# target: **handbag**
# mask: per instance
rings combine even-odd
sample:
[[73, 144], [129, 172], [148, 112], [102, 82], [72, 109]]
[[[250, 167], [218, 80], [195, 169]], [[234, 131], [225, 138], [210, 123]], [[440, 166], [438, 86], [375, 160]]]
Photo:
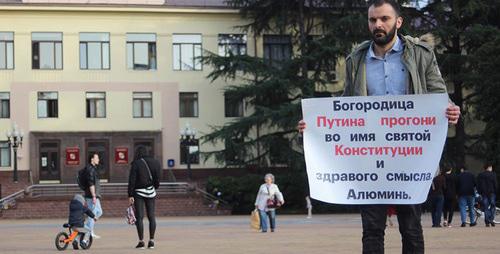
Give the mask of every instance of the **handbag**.
[[[273, 209], [281, 207], [281, 202], [277, 199], [276, 195], [275, 195], [269, 196], [271, 197], [267, 199], [266, 204], [267, 208], [269, 208]], [[266, 186], [267, 189], [269, 194], [270, 195], [270, 192], [269, 187]]]
[[133, 205], [130, 205], [126, 210], [126, 220], [127, 224], [132, 225], [134, 225], [136, 221], [135, 212]]

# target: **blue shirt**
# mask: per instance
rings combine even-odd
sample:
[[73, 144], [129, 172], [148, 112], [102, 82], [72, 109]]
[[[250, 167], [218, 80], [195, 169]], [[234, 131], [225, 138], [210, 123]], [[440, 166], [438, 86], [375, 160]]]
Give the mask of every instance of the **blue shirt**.
[[367, 89], [368, 95], [400, 95], [407, 94], [407, 88], [406, 84], [407, 80], [407, 71], [402, 61], [402, 57], [404, 45], [398, 36], [397, 39], [392, 48], [386, 53], [384, 57], [377, 57], [373, 50], [373, 41], [366, 56], [366, 73]]

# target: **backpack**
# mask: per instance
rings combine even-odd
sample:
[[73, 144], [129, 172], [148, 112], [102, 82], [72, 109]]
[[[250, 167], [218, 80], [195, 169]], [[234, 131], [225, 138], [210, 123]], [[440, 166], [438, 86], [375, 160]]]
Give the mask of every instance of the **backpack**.
[[78, 185], [81, 190], [85, 190], [88, 188], [87, 183], [87, 176], [88, 174], [86, 166], [85, 168], [79, 170], [77, 174], [76, 179]]

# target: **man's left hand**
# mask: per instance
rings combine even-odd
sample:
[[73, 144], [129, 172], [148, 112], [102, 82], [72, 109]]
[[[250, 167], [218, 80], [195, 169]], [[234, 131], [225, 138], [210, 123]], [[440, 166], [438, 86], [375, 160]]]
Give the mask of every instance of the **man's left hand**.
[[447, 108], [446, 111], [446, 117], [448, 118], [448, 122], [451, 124], [457, 124], [458, 121], [461, 113], [460, 112], [460, 108], [457, 106], [453, 104], [449, 103]]

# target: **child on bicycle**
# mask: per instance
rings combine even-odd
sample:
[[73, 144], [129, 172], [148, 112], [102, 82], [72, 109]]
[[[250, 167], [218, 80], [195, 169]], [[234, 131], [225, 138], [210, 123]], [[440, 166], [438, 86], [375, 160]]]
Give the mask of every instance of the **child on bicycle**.
[[[69, 208], [69, 214], [68, 223], [71, 227], [71, 229], [78, 232], [85, 233], [85, 237], [83, 238], [83, 242], [85, 245], [89, 237], [89, 230], [84, 227], [85, 219], [85, 214], [92, 219], [97, 220], [93, 212], [88, 208], [84, 198], [81, 194], [76, 194], [70, 203]], [[78, 238], [75, 239], [72, 244], [74, 249], [78, 249]]]

